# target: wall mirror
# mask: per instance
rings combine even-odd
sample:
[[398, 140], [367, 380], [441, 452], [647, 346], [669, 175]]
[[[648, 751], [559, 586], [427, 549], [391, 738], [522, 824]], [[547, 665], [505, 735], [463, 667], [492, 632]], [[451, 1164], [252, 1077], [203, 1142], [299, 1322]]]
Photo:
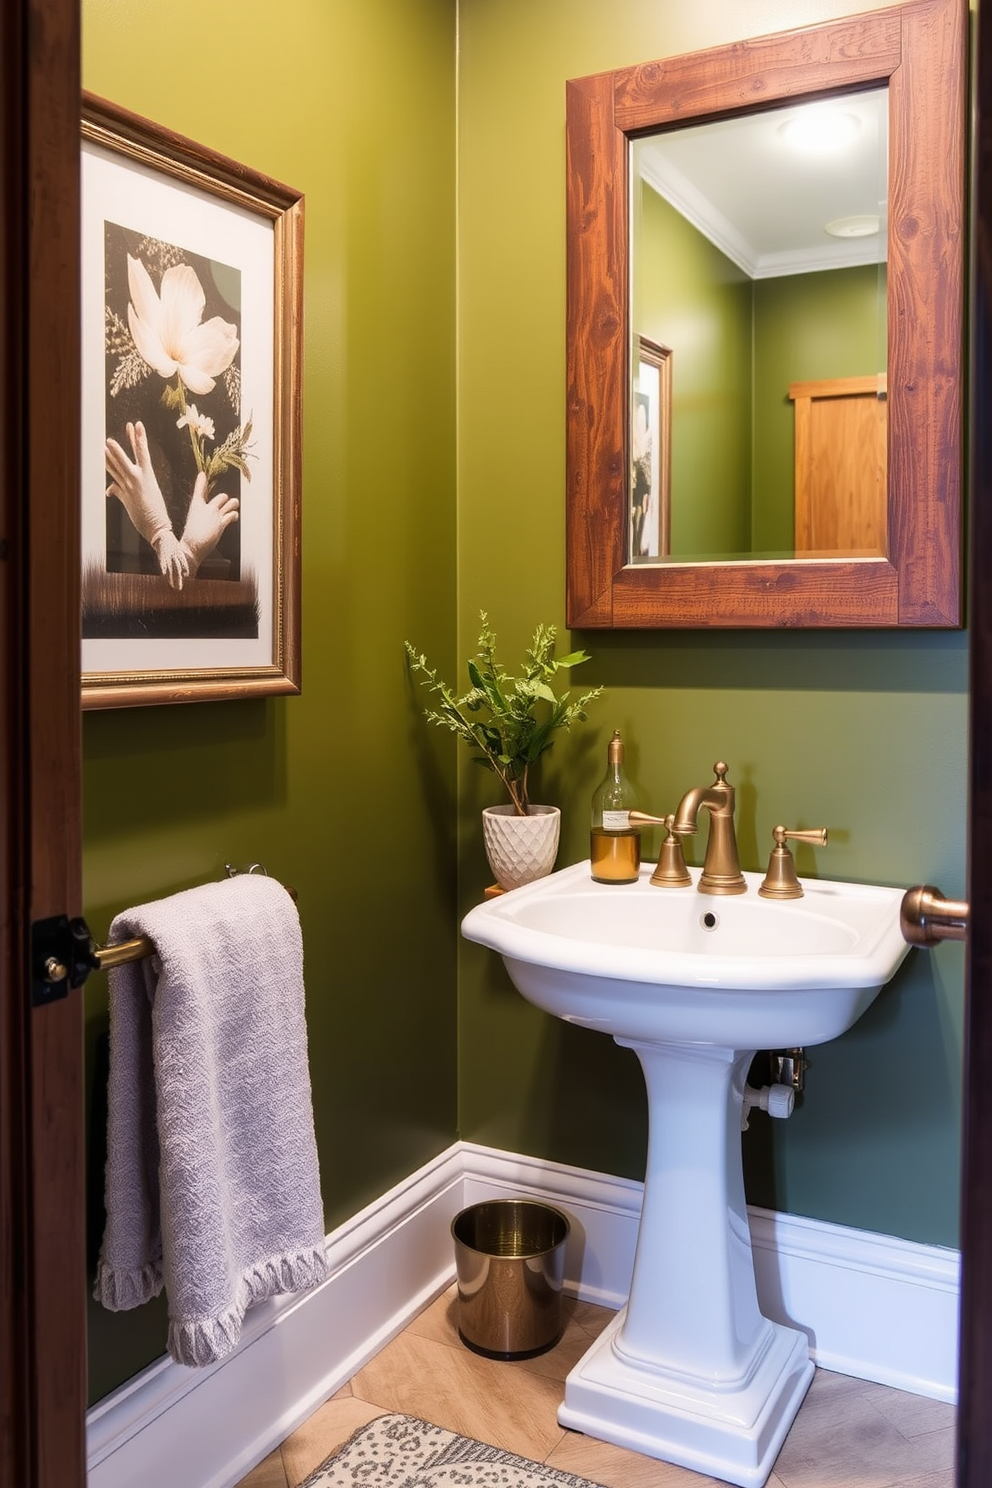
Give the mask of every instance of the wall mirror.
[[904, 6], [576, 80], [567, 89], [568, 287], [567, 519], [568, 623], [576, 627], [958, 626], [961, 622], [960, 543], [966, 5], [963, 0], [913, 0]]

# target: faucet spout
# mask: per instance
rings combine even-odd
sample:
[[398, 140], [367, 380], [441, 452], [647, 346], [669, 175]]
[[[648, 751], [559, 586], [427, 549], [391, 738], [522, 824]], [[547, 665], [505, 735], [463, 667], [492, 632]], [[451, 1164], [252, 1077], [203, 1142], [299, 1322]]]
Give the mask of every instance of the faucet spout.
[[747, 885], [740, 868], [734, 821], [735, 791], [726, 781], [727, 763], [719, 761], [714, 765], [715, 781], [711, 786], [691, 788], [683, 797], [675, 814], [673, 829], [679, 836], [697, 832], [699, 810], [706, 809], [711, 817], [703, 870], [698, 885], [699, 892], [717, 895], [733, 895], [746, 892]]
[[698, 814], [700, 809], [705, 807], [715, 814], [726, 810], [726, 803], [724, 795], [718, 792], [716, 787], [695, 787], [686, 792], [678, 806], [672, 829], [680, 835], [695, 834], [698, 829]]

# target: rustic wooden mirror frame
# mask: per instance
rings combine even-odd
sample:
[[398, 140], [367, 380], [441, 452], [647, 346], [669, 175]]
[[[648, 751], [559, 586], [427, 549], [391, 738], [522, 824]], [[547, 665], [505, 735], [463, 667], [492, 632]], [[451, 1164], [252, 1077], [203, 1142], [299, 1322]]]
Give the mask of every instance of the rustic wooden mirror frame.
[[[577, 628], [839, 627], [958, 627], [961, 623], [961, 531], [965, 160], [967, 0], [914, 0], [902, 5], [838, 21], [574, 80], [567, 84], [567, 622]], [[821, 98], [883, 85], [889, 89], [888, 350], [888, 557], [627, 565], [630, 375], [628, 150], [630, 139], [656, 130], [767, 108], [783, 101]]]

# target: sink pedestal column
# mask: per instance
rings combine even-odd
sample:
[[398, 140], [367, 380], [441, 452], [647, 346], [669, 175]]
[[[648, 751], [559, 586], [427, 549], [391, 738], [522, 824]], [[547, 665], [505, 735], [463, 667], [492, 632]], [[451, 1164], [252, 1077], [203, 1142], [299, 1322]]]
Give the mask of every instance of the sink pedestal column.
[[647, 1172], [629, 1302], [568, 1377], [559, 1423], [589, 1435], [750, 1488], [764, 1484], [813, 1375], [806, 1335], [763, 1318], [758, 1307], [743, 1184], [740, 1134], [743, 1090], [753, 1053], [708, 1045], [655, 1044], [616, 1038], [638, 1054], [647, 1084], [650, 1129]]

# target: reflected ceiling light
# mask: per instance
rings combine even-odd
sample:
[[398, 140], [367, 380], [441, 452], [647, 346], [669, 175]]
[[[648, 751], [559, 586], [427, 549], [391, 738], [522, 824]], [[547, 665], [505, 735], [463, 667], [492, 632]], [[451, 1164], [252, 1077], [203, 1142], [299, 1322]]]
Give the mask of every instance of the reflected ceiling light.
[[813, 104], [800, 109], [789, 119], [779, 126], [779, 132], [791, 147], [809, 154], [825, 155], [842, 150], [854, 140], [861, 128], [861, 121], [856, 115], [838, 108], [831, 104]]
[[878, 234], [880, 227], [880, 220], [877, 215], [869, 214], [863, 214], [839, 218], [825, 224], [825, 232], [838, 238], [848, 239], [866, 237]]

